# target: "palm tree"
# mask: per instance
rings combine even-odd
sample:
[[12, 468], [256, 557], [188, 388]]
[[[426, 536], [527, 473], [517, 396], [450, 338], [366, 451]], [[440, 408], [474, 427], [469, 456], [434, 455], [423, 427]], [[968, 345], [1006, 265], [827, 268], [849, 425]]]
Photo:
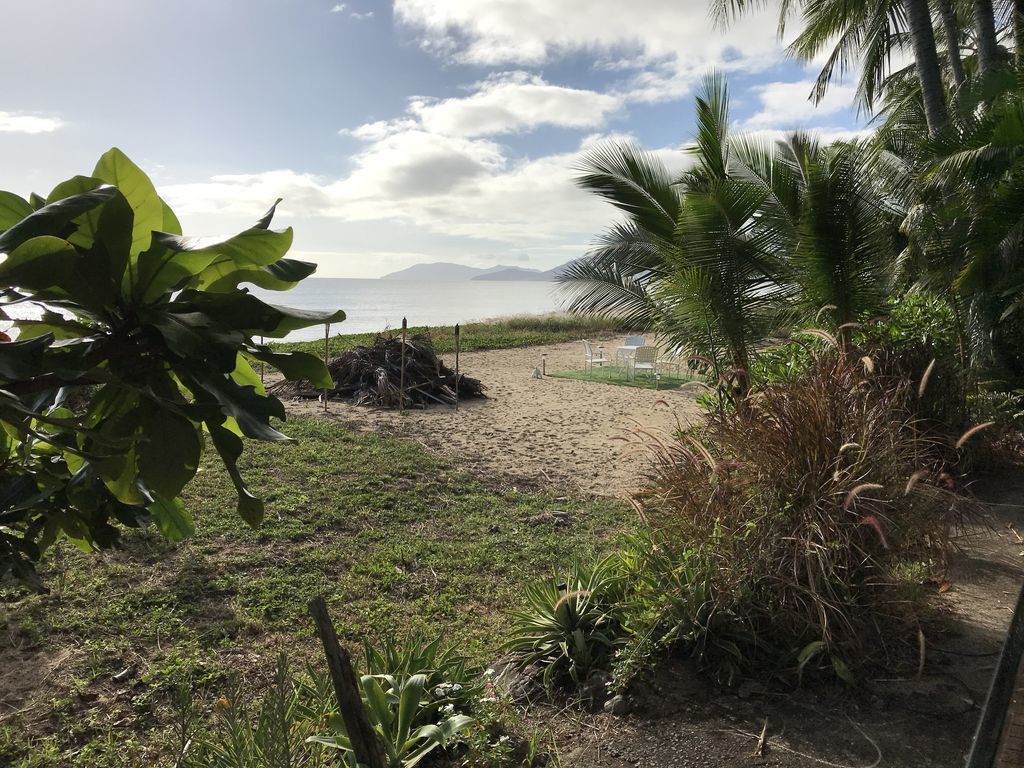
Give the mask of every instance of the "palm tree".
[[664, 165], [629, 143], [609, 143], [585, 155], [577, 184], [607, 199], [625, 214], [625, 221], [605, 231], [594, 250], [565, 270], [559, 278], [572, 312], [621, 316], [632, 324], [643, 324], [662, 331], [675, 341], [711, 354], [720, 365], [747, 369], [751, 348], [769, 332], [773, 311], [779, 307], [780, 291], [775, 279], [775, 234], [758, 225], [757, 214], [770, 192], [763, 183], [752, 183], [749, 174], [735, 175], [728, 126], [728, 92], [720, 75], [707, 76], [697, 98], [697, 132], [694, 144], [686, 150], [695, 162], [693, 168], [674, 181]]
[[823, 147], [801, 134], [781, 143], [729, 135], [728, 93], [724, 81], [716, 74], [706, 79], [697, 98], [697, 135], [688, 150], [694, 166], [674, 182], [665, 168], [632, 144], [609, 144], [590, 152], [583, 161], [579, 185], [610, 200], [627, 218], [604, 233], [596, 248], [559, 277], [573, 312], [619, 316], [657, 330], [676, 343], [710, 355], [718, 368], [747, 370], [754, 350], [789, 321], [812, 319], [823, 304], [836, 306], [836, 325], [841, 328], [879, 305], [887, 284], [887, 267], [893, 260], [891, 212], [883, 211], [869, 175], [865, 148], [853, 143]]
[[876, 313], [889, 295], [896, 245], [897, 218], [894, 211], [886, 209], [872, 166], [872, 153], [867, 145], [855, 142], [837, 142], [825, 147], [806, 135], [795, 134], [780, 144], [780, 160], [793, 166], [800, 199], [796, 243], [789, 259], [805, 315], [819, 312], [822, 307], [831, 307], [840, 338], [848, 341], [851, 326], [868, 314]]
[[1000, 61], [999, 49], [996, 32], [995, 17], [992, 0], [972, 0], [972, 8], [975, 27], [977, 51], [979, 69], [982, 75], [987, 75], [996, 70]]
[[967, 78], [961, 55], [961, 30], [953, 0], [936, 0], [936, 4], [942, 24], [945, 39], [947, 60], [954, 87], [958, 89], [965, 83]]

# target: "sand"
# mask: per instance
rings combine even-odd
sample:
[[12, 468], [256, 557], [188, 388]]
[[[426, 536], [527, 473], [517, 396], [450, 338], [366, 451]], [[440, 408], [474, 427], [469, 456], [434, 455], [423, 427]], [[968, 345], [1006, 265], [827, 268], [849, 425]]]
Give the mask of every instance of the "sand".
[[[694, 389], [659, 391], [548, 377], [535, 380], [531, 375], [545, 353], [548, 373], [583, 368], [583, 348], [579, 342], [534, 347], [466, 353], [461, 356], [461, 371], [482, 381], [487, 388], [488, 399], [463, 402], [458, 411], [441, 406], [401, 413], [331, 401], [325, 416], [322, 404], [306, 401], [286, 402], [288, 412], [336, 419], [357, 430], [368, 430], [414, 439], [431, 450], [456, 458], [459, 464], [512, 485], [546, 485], [593, 495], [621, 496], [637, 489], [650, 464], [649, 456], [631, 435], [638, 428], [658, 437], [667, 437], [681, 424], [689, 423], [700, 414]], [[610, 339], [604, 346], [610, 351], [616, 343]], [[453, 366], [453, 356], [447, 355], [444, 360]]]

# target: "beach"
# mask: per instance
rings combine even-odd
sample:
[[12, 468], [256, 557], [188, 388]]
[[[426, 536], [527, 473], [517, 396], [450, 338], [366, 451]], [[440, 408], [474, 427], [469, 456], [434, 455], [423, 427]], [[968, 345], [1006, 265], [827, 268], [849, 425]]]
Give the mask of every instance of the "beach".
[[[457, 459], [460, 465], [513, 484], [532, 483], [603, 496], [623, 496], [637, 489], [643, 476], [650, 471], [650, 456], [644, 445], [667, 436], [699, 415], [695, 388], [659, 391], [550, 377], [532, 378], [545, 353], [547, 373], [583, 368], [583, 349], [580, 342], [465, 353], [460, 358], [460, 371], [484, 382], [488, 399], [464, 401], [458, 410], [441, 406], [401, 413], [330, 401], [326, 415], [353, 429], [413, 439], [431, 450]], [[297, 415], [324, 416], [323, 404], [315, 401], [288, 401], [285, 409]], [[454, 364], [454, 355], [445, 355], [446, 363]]]

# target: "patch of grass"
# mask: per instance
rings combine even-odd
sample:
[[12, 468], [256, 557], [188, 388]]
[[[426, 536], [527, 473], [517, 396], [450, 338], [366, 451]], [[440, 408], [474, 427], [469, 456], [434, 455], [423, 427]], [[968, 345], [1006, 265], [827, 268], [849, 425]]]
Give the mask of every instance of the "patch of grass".
[[704, 380], [700, 378], [672, 373], [662, 372], [659, 380], [652, 375], [644, 373], [637, 373], [633, 379], [629, 379], [625, 368], [616, 366], [596, 367], [591, 370], [575, 370], [546, 374], [552, 377], [595, 382], [605, 384], [647, 389], [675, 390], [685, 384]]
[[[512, 317], [485, 322], [461, 324], [460, 329], [462, 352], [514, 348], [559, 343], [627, 331], [614, 321], [573, 316], [566, 314]], [[415, 326], [408, 329], [409, 335], [427, 332], [431, 334], [435, 349], [440, 354], [451, 354], [455, 351], [454, 326]], [[334, 356], [351, 348], [371, 344], [377, 333], [337, 334], [329, 338], [329, 354]], [[274, 347], [282, 351], [302, 351], [322, 356], [324, 351], [324, 339], [313, 341], [274, 343]]]
[[[236, 672], [258, 687], [273, 672], [275, 654], [284, 649], [297, 662], [321, 659], [305, 605], [317, 592], [325, 594], [341, 638], [350, 645], [416, 631], [442, 635], [481, 664], [493, 660], [508, 632], [508, 612], [522, 605], [524, 586], [572, 558], [599, 555], [632, 517], [617, 501], [572, 499], [493, 486], [410, 442], [373, 435], [356, 435], [329, 421], [298, 420], [286, 426], [296, 445], [249, 443], [241, 463], [254, 491], [267, 499], [268, 517], [261, 530], [251, 530], [235, 515], [235, 493], [227, 476], [211, 460], [188, 489], [186, 501], [196, 520], [197, 536], [181, 545], [170, 545], [146, 529], [126, 536], [122, 550], [96, 556], [61, 546], [42, 565], [51, 595], [0, 594], [0, 632], [11, 640], [0, 653], [0, 667], [39, 682], [24, 695], [3, 694], [8, 713], [0, 718], [0, 764], [15, 766], [111, 766], [155, 764], [171, 737], [168, 706], [172, 689], [184, 679], [216, 697]], [[568, 511], [570, 523], [562, 526], [540, 514], [555, 509]]]

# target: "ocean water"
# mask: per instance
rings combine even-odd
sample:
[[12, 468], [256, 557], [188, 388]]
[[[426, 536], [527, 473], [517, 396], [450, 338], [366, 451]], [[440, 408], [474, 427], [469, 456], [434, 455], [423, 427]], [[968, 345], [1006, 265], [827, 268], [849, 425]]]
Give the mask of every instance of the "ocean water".
[[[345, 310], [347, 317], [344, 322], [331, 327], [331, 335], [377, 331], [400, 326], [404, 316], [410, 325], [445, 325], [485, 320], [515, 315], [540, 315], [558, 311], [563, 308], [554, 283], [530, 281], [526, 282], [480, 281], [441, 282], [327, 278], [309, 278], [288, 292], [274, 292], [252, 288], [252, 292], [273, 304], [311, 310]], [[324, 330], [321, 326], [295, 332], [287, 337], [290, 341], [322, 338]]]

